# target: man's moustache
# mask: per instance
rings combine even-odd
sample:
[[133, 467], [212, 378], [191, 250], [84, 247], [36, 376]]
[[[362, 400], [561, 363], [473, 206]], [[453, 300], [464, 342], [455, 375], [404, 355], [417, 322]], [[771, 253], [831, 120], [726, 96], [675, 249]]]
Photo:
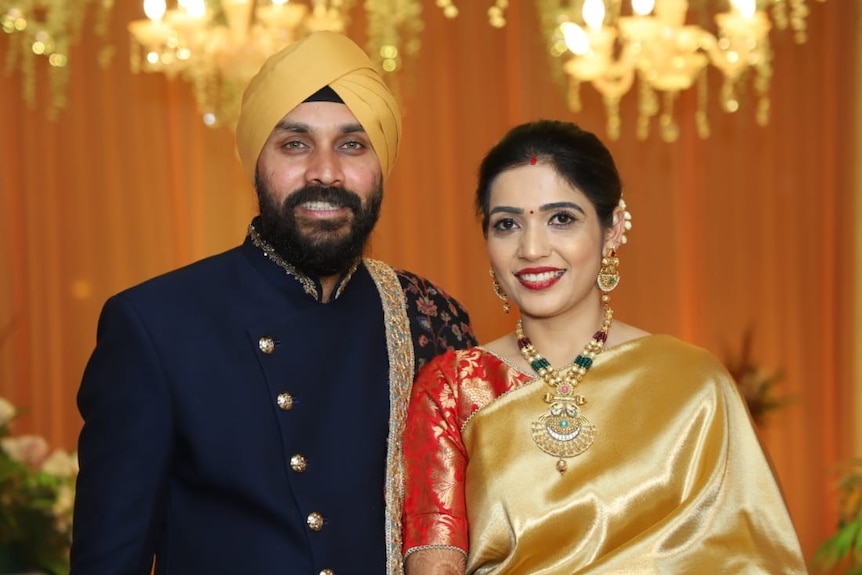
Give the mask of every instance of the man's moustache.
[[358, 195], [342, 188], [317, 186], [309, 186], [298, 190], [289, 196], [285, 201], [285, 208], [292, 210], [301, 204], [309, 202], [324, 202], [339, 208], [347, 208], [357, 213], [361, 208], [361, 201]]

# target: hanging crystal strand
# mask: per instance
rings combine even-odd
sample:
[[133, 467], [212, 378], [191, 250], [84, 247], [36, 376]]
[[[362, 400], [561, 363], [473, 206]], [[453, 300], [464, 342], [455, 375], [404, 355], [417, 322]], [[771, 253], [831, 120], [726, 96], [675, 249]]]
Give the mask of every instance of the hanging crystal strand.
[[722, 107], [725, 112], [732, 113], [737, 111], [739, 107], [739, 103], [736, 94], [735, 85], [733, 81], [727, 78], [725, 78], [720, 91], [720, 102]]
[[637, 130], [636, 134], [639, 141], [645, 141], [649, 135], [651, 118], [657, 114], [658, 110], [658, 102], [655, 92], [648, 83], [648, 82], [639, 77], [638, 82], [638, 109]]
[[784, 30], [788, 27], [789, 21], [787, 9], [787, 3], [783, 0], [771, 0], [772, 4], [772, 13], [774, 21], [778, 29]]
[[764, 126], [768, 125], [770, 117], [771, 101], [769, 94], [769, 90], [772, 76], [772, 50], [767, 38], [765, 39], [764, 56], [762, 60], [758, 62], [755, 68], [754, 86], [758, 97], [756, 116], [757, 125]]
[[619, 139], [621, 131], [621, 120], [619, 110], [619, 106], [620, 98], [608, 96], [603, 99], [605, 104], [607, 117], [606, 130], [610, 139], [615, 141]]
[[459, 13], [457, 6], [450, 0], [437, 0], [436, 5], [442, 10], [445, 17], [451, 19], [456, 18]]
[[492, 7], [488, 9], [488, 16], [490, 25], [495, 28], [502, 28], [506, 26], [505, 12], [509, 4], [508, 0], [497, 0]]
[[669, 143], [676, 141], [679, 136], [679, 128], [673, 116], [673, 107], [677, 92], [664, 92], [664, 100], [663, 111], [660, 118], [660, 125], [662, 140]]
[[582, 106], [580, 96], [580, 82], [573, 78], [568, 81], [567, 102], [571, 110], [576, 113], [581, 112]]
[[698, 99], [698, 105], [695, 118], [698, 136], [702, 139], [707, 139], [710, 135], [710, 127], [708, 121], [707, 107], [708, 105], [708, 87], [707, 72], [705, 68], [700, 74], [697, 81]]
[[807, 38], [807, 32], [806, 19], [809, 13], [809, 10], [805, 0], [789, 0], [790, 4], [790, 23], [791, 27], [794, 31], [794, 38], [797, 43], [801, 44], [806, 42]]

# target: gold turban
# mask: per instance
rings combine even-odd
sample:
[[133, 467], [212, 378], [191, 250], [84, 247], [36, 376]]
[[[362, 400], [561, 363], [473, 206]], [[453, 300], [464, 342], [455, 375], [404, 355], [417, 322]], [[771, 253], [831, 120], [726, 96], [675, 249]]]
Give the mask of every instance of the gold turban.
[[401, 128], [401, 117], [397, 102], [363, 50], [345, 35], [333, 32], [316, 32], [290, 45], [270, 57], [250, 82], [244, 93], [236, 130], [236, 145], [238, 154], [249, 181], [254, 183], [257, 160], [272, 130], [283, 117], [310, 96], [327, 85], [334, 90], [357, 119], [367, 134], [378, 158], [384, 179], [394, 166], [398, 150]]

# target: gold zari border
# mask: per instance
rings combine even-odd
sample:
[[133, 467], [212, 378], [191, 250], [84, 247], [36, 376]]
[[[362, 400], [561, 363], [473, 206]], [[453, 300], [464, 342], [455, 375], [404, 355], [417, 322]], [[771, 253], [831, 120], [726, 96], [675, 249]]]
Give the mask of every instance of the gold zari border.
[[364, 262], [380, 293], [383, 306], [390, 368], [390, 418], [385, 489], [386, 519], [387, 575], [402, 575], [403, 571], [401, 518], [404, 493], [403, 482], [404, 478], [402, 437], [406, 421], [407, 408], [414, 372], [414, 353], [407, 311], [406, 298], [396, 272], [389, 266], [379, 261], [369, 259]]

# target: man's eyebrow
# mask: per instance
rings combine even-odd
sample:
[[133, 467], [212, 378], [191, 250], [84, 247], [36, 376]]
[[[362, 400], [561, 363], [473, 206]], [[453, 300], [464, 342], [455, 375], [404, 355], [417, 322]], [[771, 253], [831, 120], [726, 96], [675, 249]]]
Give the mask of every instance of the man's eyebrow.
[[348, 124], [343, 126], [341, 131], [345, 134], [352, 133], [360, 133], [358, 132], [364, 133], [365, 131], [362, 125], [358, 123], [353, 124]]
[[288, 121], [278, 121], [273, 131], [307, 133], [311, 131], [310, 125], [304, 123]]
[[[311, 125], [302, 122], [288, 121], [280, 121], [275, 127], [273, 131], [296, 133], [310, 133], [314, 131]], [[340, 132], [343, 134], [360, 133], [366, 132], [360, 123], [351, 123], [340, 126]]]

